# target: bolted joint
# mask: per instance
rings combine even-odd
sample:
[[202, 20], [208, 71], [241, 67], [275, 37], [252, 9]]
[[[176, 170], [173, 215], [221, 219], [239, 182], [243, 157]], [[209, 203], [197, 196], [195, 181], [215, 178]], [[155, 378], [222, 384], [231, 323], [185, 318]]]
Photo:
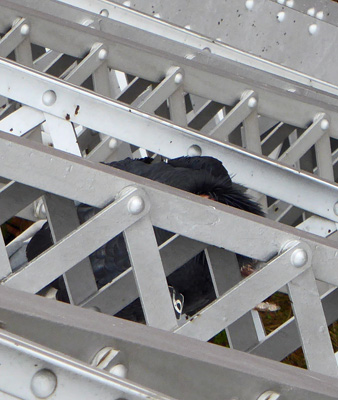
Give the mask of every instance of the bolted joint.
[[290, 261], [291, 265], [297, 268], [303, 268], [307, 263], [311, 263], [312, 259], [312, 252], [310, 246], [306, 243], [302, 242], [302, 243], [296, 240], [292, 240], [284, 244], [281, 249], [280, 254], [282, 254], [288, 250], [290, 254]]
[[103, 48], [99, 51], [98, 56], [98, 58], [103, 61], [103, 60], [107, 59], [108, 53], [109, 52], [105, 49]]
[[240, 101], [246, 104], [252, 110], [256, 108], [258, 104], [258, 99], [256, 93], [252, 90], [246, 90], [241, 94], [240, 99]]
[[183, 70], [179, 67], [175, 66], [171, 66], [167, 71], [166, 74], [166, 78], [170, 78], [173, 79], [175, 84], [179, 85], [183, 83], [184, 77], [184, 70]]
[[180, 72], [178, 72], [175, 76], [174, 80], [176, 84], [181, 84], [183, 81], [183, 74]]
[[122, 359], [121, 352], [111, 347], [105, 347], [97, 352], [92, 360], [91, 365], [99, 369], [107, 371], [112, 374], [118, 377], [123, 378], [127, 377], [128, 370], [126, 366], [122, 362], [121, 364]]
[[316, 114], [313, 120], [313, 123], [317, 123], [319, 124], [321, 129], [324, 131], [328, 130], [330, 127], [330, 121], [329, 116], [325, 113], [319, 113], [317, 114]]
[[133, 215], [137, 215], [141, 213], [145, 208], [145, 203], [142, 197], [138, 195], [132, 196], [128, 203], [128, 212]]
[[299, 268], [303, 267], [307, 262], [308, 260], [308, 256], [307, 252], [303, 249], [299, 249], [298, 247], [291, 255], [291, 263], [294, 267]]
[[40, 399], [44, 399], [52, 395], [55, 390], [57, 386], [57, 379], [55, 373], [47, 369], [43, 369], [35, 373], [31, 381], [31, 390], [34, 395], [35, 396]]
[[258, 103], [257, 99], [254, 97], [250, 97], [248, 100], [248, 107], [252, 109], [256, 108]]
[[20, 29], [20, 31], [21, 35], [26, 36], [29, 34], [30, 30], [30, 26], [27, 24], [23, 24]]
[[325, 131], [329, 129], [330, 125], [329, 121], [327, 119], [323, 119], [320, 124], [321, 128], [321, 129]]

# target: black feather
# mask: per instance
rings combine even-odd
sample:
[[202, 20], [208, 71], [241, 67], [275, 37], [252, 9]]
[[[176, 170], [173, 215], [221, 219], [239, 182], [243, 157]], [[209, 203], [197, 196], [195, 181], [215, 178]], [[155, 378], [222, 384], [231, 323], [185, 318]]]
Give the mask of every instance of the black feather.
[[[220, 161], [210, 157], [181, 157], [168, 161], [155, 163], [151, 158], [135, 159], [127, 159], [107, 164], [112, 167], [119, 169], [199, 195], [204, 194], [221, 203], [262, 216], [263, 213], [259, 205], [252, 200], [244, 193], [245, 189], [232, 183], [230, 176]], [[185, 297], [184, 312], [191, 315], [214, 299], [215, 295], [208, 267], [204, 253], [201, 253], [172, 274], [167, 278], [168, 284]], [[131, 266], [123, 236], [120, 234], [92, 254], [90, 258], [98, 286], [102, 287]], [[44, 251], [53, 244], [48, 222], [42, 228], [32, 239], [27, 247], [27, 257], [29, 261]], [[118, 314], [125, 318], [139, 320], [143, 319], [141, 304], [137, 301]], [[89, 206], [82, 204], [77, 207], [80, 222], [82, 223], [96, 214], [99, 210]], [[69, 301], [63, 281], [59, 280], [57, 286], [59, 290], [59, 300]], [[159, 243], [165, 241], [171, 234], [155, 227], [155, 233]]]

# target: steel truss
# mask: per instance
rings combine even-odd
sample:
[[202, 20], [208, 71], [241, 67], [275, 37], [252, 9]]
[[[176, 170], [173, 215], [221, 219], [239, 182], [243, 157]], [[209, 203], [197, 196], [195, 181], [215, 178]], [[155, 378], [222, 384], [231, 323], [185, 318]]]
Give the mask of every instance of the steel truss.
[[[157, 18], [150, 17], [124, 6], [101, 0], [88, 2], [45, 0], [41, 5], [32, 0], [0, 0], [0, 132], [0, 224], [16, 214], [33, 220], [48, 218], [56, 245], [22, 268], [15, 271], [8, 256], [12, 251], [0, 235], [0, 296], [13, 296], [10, 288], [36, 294], [63, 274], [71, 304], [114, 315], [140, 296], [147, 325], [206, 341], [225, 329], [232, 347], [279, 361], [302, 345], [309, 370], [336, 377], [338, 372], [327, 326], [338, 319], [335, 307], [338, 281], [337, 264], [337, 245], [334, 241], [338, 219], [338, 187], [335, 183], [338, 129], [338, 87], [323, 80], [255, 56]], [[265, 208], [269, 218], [262, 218], [96, 163], [143, 155], [168, 158], [201, 154], [215, 157], [222, 161], [237, 183], [247, 186]], [[177, 322], [165, 278], [202, 250], [206, 253], [217, 296], [215, 301], [186, 321]], [[88, 256], [120, 232], [124, 232], [132, 268], [98, 291]], [[293, 305], [294, 317], [269, 335], [265, 334], [257, 312], [252, 311], [256, 305], [280, 289], [287, 290]], [[258, 260], [264, 265], [258, 272], [241, 281], [235, 252]], [[103, 209], [91, 219], [80, 226], [73, 200]], [[158, 248], [152, 226], [174, 232], [175, 236]], [[40, 336], [19, 329], [12, 332], [39, 343]], [[122, 386], [132, 388], [105, 376], [101, 388]], [[14, 339], [4, 333], [1, 340], [9, 353]], [[74, 357], [69, 348], [55, 348], [44, 340], [43, 344]], [[139, 387], [139, 394], [129, 393], [131, 399], [151, 395]], [[172, 393], [142, 381], [147, 386], [179, 398], [179, 393]], [[16, 313], [7, 304], [2, 311], [10, 317]], [[44, 301], [27, 295], [29, 305]], [[92, 380], [100, 379], [95, 371], [86, 369]], [[39, 358], [44, 351], [38, 346], [33, 358]], [[25, 352], [31, 345], [20, 339]], [[264, 1], [271, 7], [281, 7], [272, 1]], [[310, 16], [291, 9], [305, 19]], [[240, 5], [248, 10], [248, 1]], [[156, 340], [152, 329], [149, 336]], [[68, 366], [75, 360], [65, 360]]]

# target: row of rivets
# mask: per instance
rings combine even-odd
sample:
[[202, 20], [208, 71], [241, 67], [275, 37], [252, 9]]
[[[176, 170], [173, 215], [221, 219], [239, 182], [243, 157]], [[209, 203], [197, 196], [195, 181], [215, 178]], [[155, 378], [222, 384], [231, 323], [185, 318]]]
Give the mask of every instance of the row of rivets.
[[314, 7], [307, 9], [307, 14], [312, 17], [316, 17], [318, 19], [323, 20], [324, 16], [324, 11], [318, 11], [316, 14], [316, 11]]
[[[320, 11], [316, 13], [315, 8], [311, 8], [307, 10], [307, 14], [321, 20], [324, 18], [324, 12]], [[291, 9], [294, 5], [294, 0], [277, 0], [278, 4], [285, 5]], [[286, 15], [285, 11], [282, 11], [278, 12], [276, 17], [278, 22], [282, 22], [286, 19]], [[318, 25], [316, 24], [311, 24], [308, 28], [310, 34], [313, 35], [317, 33], [318, 29]], [[245, 6], [249, 11], [253, 10], [254, 6], [254, 0], [246, 0]]]

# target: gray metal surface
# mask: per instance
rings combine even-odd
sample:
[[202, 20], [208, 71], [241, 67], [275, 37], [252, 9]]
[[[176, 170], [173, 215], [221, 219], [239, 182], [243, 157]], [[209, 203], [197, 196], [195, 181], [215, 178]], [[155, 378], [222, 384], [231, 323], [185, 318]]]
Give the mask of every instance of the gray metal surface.
[[[219, 0], [191, 2], [173, 1], [168, 3], [157, 0], [152, 1], [138, 0], [127, 2], [120, 0], [116, 3], [125, 4], [133, 10], [137, 10], [170, 23], [218, 40], [228, 45], [274, 62], [314, 76], [333, 83], [337, 83], [337, 78], [333, 66], [337, 61], [337, 53], [333, 49], [333, 44], [337, 39], [336, 18], [338, 6], [330, 0], [308, 1], [285, 1], [263, 0], [237, 1], [235, 6], [232, 0], [223, 1]], [[104, 9], [109, 10], [109, 17], [114, 19], [116, 14], [118, 18], [126, 23], [133, 24], [141, 18], [113, 6], [111, 1], [83, 2], [79, 0], [62, 0], [67, 3], [82, 7], [97, 13]], [[314, 8], [314, 15], [308, 15], [307, 10]], [[325, 65], [320, 61], [327, 60]]]
[[[47, 300], [8, 288], [0, 287], [0, 317], [9, 333], [26, 337], [42, 346], [48, 346], [51, 355], [56, 351], [59, 357], [64, 355], [79, 360], [78, 365], [89, 364], [100, 350], [109, 347], [117, 350], [121, 353], [117, 362], [122, 363], [127, 367], [127, 379], [135, 385], [139, 385], [175, 398], [187, 400], [203, 399], [238, 398], [245, 400], [258, 399], [260, 395], [268, 391], [278, 392], [283, 399], [298, 400], [336, 399], [338, 389], [337, 380], [324, 375], [299, 369], [229, 349], [223, 348], [159, 330], [111, 317], [89, 310], [85, 310], [57, 302]], [[111, 381], [118, 380], [102, 371], [101, 376]], [[93, 376], [87, 375], [85, 386], [98, 375], [97, 371]], [[24, 375], [27, 380], [34, 375], [36, 368]]]
[[[225, 328], [231, 347], [281, 360], [301, 343], [309, 370], [337, 377], [337, 365], [326, 325], [338, 319], [332, 285], [338, 286], [336, 239], [327, 238], [338, 229], [338, 187], [335, 182], [338, 129], [338, 88], [333, 67], [337, 54], [323, 37], [333, 41], [337, 33], [335, 24], [304, 12], [303, 5], [293, 9], [291, 2], [247, 1], [206, 4], [208, 13], [200, 13], [196, 4], [136, 2], [132, 5], [152, 14], [147, 16], [128, 7], [105, 1], [0, 0], [0, 135], [0, 223], [17, 214], [48, 219], [56, 245], [12, 273], [8, 250], [0, 237], [0, 292], [9, 296], [3, 309], [4, 316], [13, 322], [18, 313], [8, 303], [13, 289], [36, 294], [63, 274], [71, 303], [114, 315], [139, 297], [147, 325], [170, 331], [165, 337], [174, 344], [169, 353], [165, 345], [150, 357], [145, 342], [160, 341], [161, 337], [146, 329], [135, 343], [139, 357], [128, 373], [140, 384], [176, 398], [210, 398], [210, 386], [214, 388], [215, 398], [267, 398], [271, 390], [293, 398], [316, 398], [330, 394], [305, 383], [284, 374], [283, 369], [269, 375], [275, 364], [262, 361], [258, 381], [250, 378], [257, 359], [240, 355], [239, 362], [227, 366], [227, 380], [236, 382], [235, 386], [226, 389], [221, 378], [224, 365], [213, 355], [218, 351], [199, 344], [206, 355], [204, 368], [190, 358], [179, 358], [179, 371], [186, 372], [183, 366], [192, 363], [198, 382], [184, 391], [183, 380], [176, 386], [173, 381], [180, 340], [197, 350], [185, 335], [207, 341]], [[131, 157], [175, 158], [183, 155], [212, 156], [222, 161], [235, 182], [246, 186], [267, 212], [265, 219], [97, 163]], [[217, 299], [193, 316], [177, 322], [165, 278], [201, 251], [205, 251]], [[88, 256], [122, 231], [127, 244], [131, 267], [101, 289], [97, 289]], [[27, 329], [17, 321], [13, 332], [66, 354], [61, 366], [60, 377], [76, 357], [88, 363], [89, 344], [72, 349], [70, 343], [54, 347], [56, 341], [52, 334], [47, 340], [48, 330], [59, 325], [49, 314], [47, 302], [40, 310], [42, 330], [28, 324]], [[280, 289], [286, 287], [293, 302], [295, 317], [267, 336], [254, 307]], [[241, 280], [234, 252], [261, 261], [259, 272]], [[74, 201], [101, 208], [100, 212], [80, 226], [75, 214]], [[120, 324], [110, 317], [91, 313], [98, 326], [86, 331], [95, 342], [105, 334], [105, 324]], [[82, 335], [87, 311], [82, 310], [73, 322], [73, 307], [62, 329]], [[152, 226], [174, 232], [172, 238], [158, 248]], [[27, 357], [10, 349], [14, 339], [4, 334], [3, 339], [8, 356]], [[112, 346], [109, 354], [113, 361], [119, 359], [110, 340], [99, 348]], [[261, 376], [272, 376], [279, 384], [269, 387]], [[28, 302], [27, 309], [34, 306], [36, 298], [20, 293]], [[45, 351], [37, 346], [29, 365]], [[96, 371], [88, 370], [87, 383], [96, 379]], [[170, 377], [165, 381], [165, 360], [169, 360]], [[121, 347], [132, 352], [133, 346], [129, 341]], [[314, 61], [326, 57], [325, 68]], [[25, 351], [32, 345], [19, 338]], [[51, 352], [50, 363], [55, 363], [59, 356]], [[134, 325], [123, 325], [127, 336]], [[102, 390], [111, 383], [106, 375]], [[186, 25], [186, 17], [192, 30], [180, 27]], [[124, 367], [115, 367], [124, 375]]]

